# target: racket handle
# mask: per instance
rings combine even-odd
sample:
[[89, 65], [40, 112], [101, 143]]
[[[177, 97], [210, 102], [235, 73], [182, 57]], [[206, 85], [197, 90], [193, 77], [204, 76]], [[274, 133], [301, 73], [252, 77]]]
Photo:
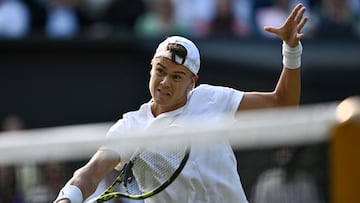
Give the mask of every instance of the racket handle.
[[135, 162], [131, 161], [125, 165], [124, 178], [124, 186], [127, 187], [127, 185], [128, 181], [132, 181], [131, 177], [132, 178], [133, 177], [132, 168], [134, 164], [134, 163]]

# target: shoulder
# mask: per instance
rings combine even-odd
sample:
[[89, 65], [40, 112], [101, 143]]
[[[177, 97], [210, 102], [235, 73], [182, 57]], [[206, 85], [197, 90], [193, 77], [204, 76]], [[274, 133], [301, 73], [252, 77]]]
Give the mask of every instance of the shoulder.
[[148, 111], [150, 108], [150, 104], [149, 102], [147, 103], [142, 104], [138, 110], [130, 111], [124, 114], [123, 115], [123, 119], [130, 119], [135, 118], [142, 117], [146, 115], [147, 115]]
[[192, 90], [190, 94], [190, 101], [199, 100], [213, 100], [217, 98], [219, 96], [217, 96], [221, 91], [219, 87], [205, 84], [202, 84]]
[[221, 86], [217, 86], [202, 84], [197, 87], [190, 93], [189, 100], [189, 106], [194, 106], [192, 107], [203, 109], [206, 113], [210, 108], [212, 111], [223, 112], [235, 112], [237, 109], [243, 96], [243, 92], [236, 90], [232, 88]]
[[236, 90], [232, 88], [223, 86], [218, 86], [205, 84], [201, 84], [192, 91], [193, 94], [211, 95], [222, 94], [230, 93], [234, 93], [241, 92], [241, 91]]
[[228, 88], [223, 86], [218, 86], [206, 84], [201, 84], [195, 88], [194, 91], [218, 91], [224, 88]]
[[115, 124], [113, 124], [109, 130], [108, 134], [115, 133], [113, 132], [118, 132], [124, 130], [133, 126], [135, 126], [145, 120], [148, 115], [149, 107], [150, 103], [146, 103], [142, 105], [141, 106], [138, 110], [128, 112], [123, 114], [122, 116], [123, 117], [118, 120], [117, 120]]
[[230, 100], [238, 100], [240, 101], [242, 99], [244, 92], [228, 87], [222, 86], [217, 86], [205, 84], [202, 84], [197, 87], [191, 92], [191, 97], [198, 98], [205, 98], [215, 100], [220, 100], [224, 102]]

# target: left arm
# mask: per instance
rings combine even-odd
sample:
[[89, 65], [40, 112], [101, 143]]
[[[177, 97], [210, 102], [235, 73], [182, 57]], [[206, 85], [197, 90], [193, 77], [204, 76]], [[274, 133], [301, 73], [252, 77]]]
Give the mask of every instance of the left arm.
[[[267, 26], [263, 29], [274, 34], [275, 34], [281, 38], [285, 44], [283, 47], [283, 53], [284, 57], [283, 64], [284, 64], [283, 69], [274, 91], [270, 92], [246, 92], [237, 111], [244, 110], [265, 108], [298, 105], [300, 100], [301, 85], [300, 76], [300, 60], [301, 50], [299, 51], [301, 45], [300, 40], [305, 35], [300, 32], [308, 19], [303, 16], [306, 10], [306, 9], [302, 4], [298, 4], [293, 10], [285, 22], [280, 28], [276, 28]], [[295, 62], [293, 57], [288, 57], [288, 54], [297, 55]]]

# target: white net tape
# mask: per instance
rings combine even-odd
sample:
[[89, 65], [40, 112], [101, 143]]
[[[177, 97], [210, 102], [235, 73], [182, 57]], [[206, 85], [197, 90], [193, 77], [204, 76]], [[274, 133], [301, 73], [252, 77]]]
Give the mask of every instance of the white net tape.
[[102, 145], [115, 145], [122, 148], [130, 150], [134, 150], [141, 145], [163, 147], [167, 148], [181, 144], [186, 144], [190, 143], [199, 145], [210, 144], [220, 140], [228, 139], [233, 147], [239, 149], [273, 147], [279, 145], [296, 145], [309, 144], [323, 142], [328, 140], [329, 132], [336, 121], [335, 113], [337, 104], [334, 103], [313, 105], [296, 108], [287, 108], [244, 112], [238, 115], [236, 122], [229, 122], [230, 119], [216, 125], [208, 126], [198, 119], [191, 122], [194, 126], [187, 128], [181, 132], [175, 132], [171, 135], [152, 132], [140, 133], [135, 133], [119, 137], [114, 137], [106, 140], [105, 135], [112, 123], [103, 123], [57, 127], [0, 133], [0, 155], [1, 153], [0, 165], [8, 164], [33, 163], [64, 160], [72, 160], [88, 158]]

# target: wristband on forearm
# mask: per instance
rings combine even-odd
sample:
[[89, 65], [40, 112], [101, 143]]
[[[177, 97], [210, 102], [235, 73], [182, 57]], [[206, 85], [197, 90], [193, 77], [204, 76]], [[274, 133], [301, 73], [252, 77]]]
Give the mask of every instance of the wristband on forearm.
[[300, 67], [301, 65], [301, 59], [302, 49], [302, 44], [299, 42], [298, 46], [294, 47], [291, 47], [288, 45], [283, 41], [282, 47], [283, 63], [284, 67], [285, 67], [289, 69], [296, 69]]
[[83, 199], [81, 190], [76, 186], [74, 185], [65, 185], [60, 191], [58, 196], [54, 202], [55, 203], [59, 202], [61, 200], [65, 199], [69, 199], [71, 203], [82, 203]]

